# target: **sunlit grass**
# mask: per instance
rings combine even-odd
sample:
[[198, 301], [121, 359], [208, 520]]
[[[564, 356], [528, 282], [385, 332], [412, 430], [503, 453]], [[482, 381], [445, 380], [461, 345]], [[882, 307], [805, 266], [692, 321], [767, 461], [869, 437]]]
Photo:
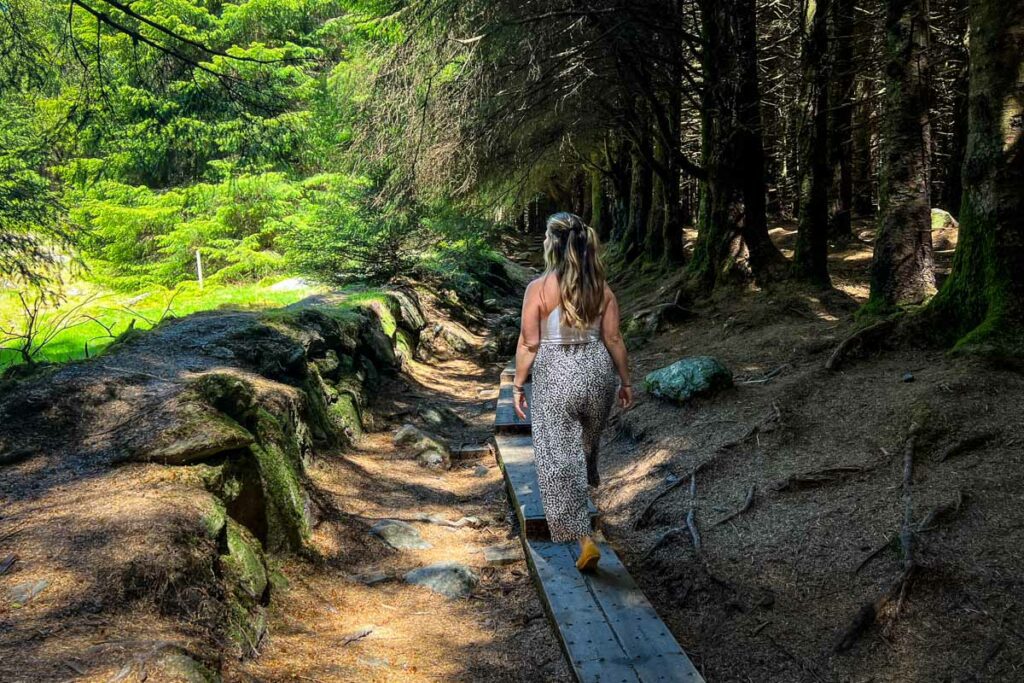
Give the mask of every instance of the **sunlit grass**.
[[[115, 337], [133, 325], [135, 329], [148, 329], [165, 317], [178, 317], [201, 311], [220, 309], [262, 309], [286, 306], [313, 294], [325, 292], [327, 288], [295, 282], [283, 290], [272, 289], [275, 280], [252, 284], [238, 285], [208, 283], [201, 290], [195, 282], [184, 283], [173, 289], [155, 286], [133, 293], [115, 292], [88, 282], [77, 282], [67, 287], [65, 300], [57, 306], [46, 307], [41, 317], [42, 329], [54, 323], [63, 313], [80, 304], [85, 304], [69, 318], [74, 324], [53, 336], [52, 340], [35, 355], [35, 361], [69, 361], [94, 356], [111, 343]], [[16, 290], [0, 291], [0, 326], [7, 330], [23, 330], [25, 315]], [[0, 350], [0, 369], [22, 361], [19, 354], [10, 350]]]

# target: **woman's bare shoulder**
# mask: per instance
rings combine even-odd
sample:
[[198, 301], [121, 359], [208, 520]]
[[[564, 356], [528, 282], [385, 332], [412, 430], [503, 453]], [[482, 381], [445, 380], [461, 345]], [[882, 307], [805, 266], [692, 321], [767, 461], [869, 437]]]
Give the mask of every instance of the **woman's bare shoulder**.
[[603, 304], [602, 309], [604, 308], [613, 301], [616, 301], [616, 297], [614, 292], [611, 288], [606, 281], [604, 285], [603, 300]]

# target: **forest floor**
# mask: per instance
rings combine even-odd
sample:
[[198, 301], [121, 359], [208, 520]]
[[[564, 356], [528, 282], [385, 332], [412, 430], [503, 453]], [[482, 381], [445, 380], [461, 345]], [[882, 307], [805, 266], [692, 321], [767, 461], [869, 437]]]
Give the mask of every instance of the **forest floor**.
[[[499, 372], [507, 362], [487, 363], [478, 360], [485, 338], [463, 330], [471, 352], [453, 360], [407, 363], [406, 371], [380, 388], [373, 411], [386, 423], [362, 438], [355, 449], [321, 454], [308, 473], [319, 491], [343, 514], [316, 527], [313, 542], [324, 556], [343, 557], [343, 562], [317, 566], [296, 558], [281, 567], [290, 584], [285, 599], [272, 605], [269, 629], [272, 637], [261, 655], [226, 672], [225, 681], [568, 681], [572, 679], [529, 575], [507, 500], [501, 471], [490, 453], [479, 459], [456, 460], [449, 471], [428, 470], [407, 457], [392, 441], [393, 429], [429, 408], [454, 417], [443, 432], [453, 447], [485, 444], [492, 435]], [[476, 572], [480, 582], [467, 599], [450, 599], [400, 580], [404, 572], [435, 562], [460, 562]], [[383, 519], [409, 520], [432, 547], [420, 550], [395, 550], [366, 533], [365, 527]], [[484, 547], [508, 544], [519, 551], [520, 560], [501, 566], [489, 566], [483, 555]], [[455, 527], [416, 521], [424, 513], [453, 521], [476, 516], [484, 525]], [[361, 578], [375, 575], [384, 581], [367, 585]], [[442, 312], [428, 311], [428, 319], [441, 320]]]
[[[871, 243], [858, 241], [830, 256], [834, 289], [815, 293], [789, 286], [714, 299], [696, 305], [687, 319], [630, 345], [635, 385], [649, 372], [688, 355], [714, 355], [735, 373], [735, 388], [681, 406], [639, 393], [637, 404], [606, 432], [601, 458], [602, 484], [597, 499], [605, 532], [673, 632], [709, 681], [850, 681], [1008, 681], [1024, 677], [1024, 571], [1019, 562], [1024, 533], [1020, 491], [1024, 488], [1024, 429], [1019, 416], [1024, 397], [1024, 374], [999, 364], [930, 350], [891, 348], [850, 360], [835, 372], [823, 368], [835, 346], [855, 329], [852, 312], [867, 298]], [[916, 569], [898, 612], [891, 602], [842, 654], [832, 648], [864, 606], [881, 598], [902, 572], [898, 533], [904, 513], [904, 467], [908, 444], [914, 457], [910, 492]], [[654, 303], [671, 301], [675, 282], [654, 275], [613, 282], [627, 316]], [[697, 551], [684, 522], [692, 504], [702, 544]], [[791, 248], [795, 233], [786, 225], [771, 233], [784, 251]], [[696, 477], [696, 495], [691, 502], [689, 472], [704, 462]], [[948, 272], [949, 252], [939, 254], [940, 276]]]

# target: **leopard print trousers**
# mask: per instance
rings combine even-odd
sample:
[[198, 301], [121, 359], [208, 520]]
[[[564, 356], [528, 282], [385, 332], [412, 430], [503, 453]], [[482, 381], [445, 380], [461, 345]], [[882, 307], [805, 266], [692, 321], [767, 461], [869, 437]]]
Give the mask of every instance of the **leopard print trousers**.
[[588, 505], [588, 485], [596, 487], [600, 482], [597, 465], [600, 437], [614, 400], [617, 384], [613, 361], [601, 340], [577, 344], [541, 343], [533, 367], [531, 418], [535, 458], [541, 497], [552, 541], [558, 542], [573, 541], [592, 533]]

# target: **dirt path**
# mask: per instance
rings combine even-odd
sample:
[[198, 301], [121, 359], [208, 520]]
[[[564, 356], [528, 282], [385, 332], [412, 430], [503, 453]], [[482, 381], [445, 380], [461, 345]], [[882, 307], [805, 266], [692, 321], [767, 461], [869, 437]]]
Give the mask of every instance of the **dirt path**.
[[[420, 466], [392, 443], [392, 432], [406, 420], [423, 426], [423, 416], [444, 418], [444, 423], [431, 428], [449, 437], [452, 445], [484, 443], [490, 435], [499, 366], [463, 359], [429, 363], [410, 362], [405, 374], [386, 383], [374, 408], [379, 430], [365, 435], [354, 451], [322, 454], [309, 473], [323, 497], [324, 507], [335, 512], [315, 528], [314, 544], [327, 560], [317, 566], [296, 558], [280, 568], [290, 587], [271, 610], [270, 637], [258, 658], [228, 670], [226, 681], [565, 681], [572, 680], [522, 559], [504, 566], [489, 567], [483, 555], [484, 547], [509, 542], [518, 545], [503, 487], [502, 475], [493, 457], [454, 461], [451, 471], [435, 471]], [[401, 580], [404, 573], [417, 567], [447, 561], [462, 563], [474, 570], [480, 581], [468, 598], [450, 599]], [[424, 513], [455, 522], [464, 517], [479, 518], [479, 528], [410, 521], [432, 548], [396, 551], [368, 532], [371, 525], [384, 518], [411, 520]], [[477, 352], [484, 339], [470, 339]]]

